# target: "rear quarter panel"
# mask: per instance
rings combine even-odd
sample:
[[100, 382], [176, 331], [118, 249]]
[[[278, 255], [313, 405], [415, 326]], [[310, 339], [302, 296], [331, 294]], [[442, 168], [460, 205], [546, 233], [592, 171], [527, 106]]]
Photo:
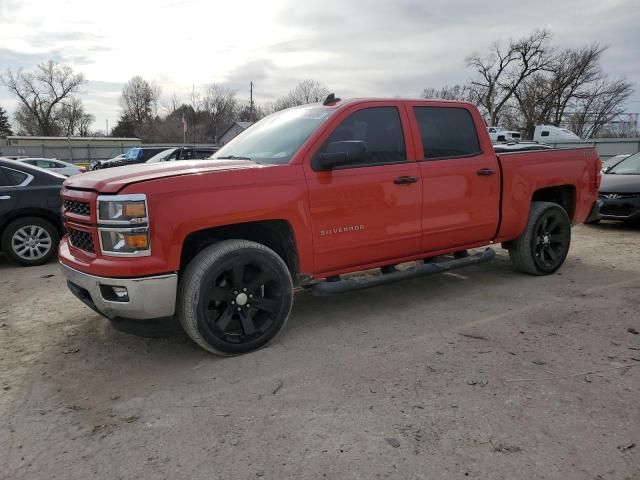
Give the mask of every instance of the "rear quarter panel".
[[502, 171], [502, 217], [496, 240], [496, 242], [512, 240], [518, 237], [526, 226], [533, 195], [537, 191], [552, 186], [572, 186], [575, 190], [572, 223], [576, 224], [584, 222], [597, 198], [600, 166], [600, 160], [594, 147], [587, 148], [548, 150], [542, 151], [520, 152], [498, 155]]

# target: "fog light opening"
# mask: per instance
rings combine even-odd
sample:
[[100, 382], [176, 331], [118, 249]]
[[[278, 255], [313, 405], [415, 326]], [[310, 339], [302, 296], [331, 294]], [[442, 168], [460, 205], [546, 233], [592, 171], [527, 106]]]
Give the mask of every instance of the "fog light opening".
[[128, 291], [126, 287], [121, 286], [105, 285], [101, 284], [100, 288], [102, 295], [105, 300], [119, 302], [129, 302]]

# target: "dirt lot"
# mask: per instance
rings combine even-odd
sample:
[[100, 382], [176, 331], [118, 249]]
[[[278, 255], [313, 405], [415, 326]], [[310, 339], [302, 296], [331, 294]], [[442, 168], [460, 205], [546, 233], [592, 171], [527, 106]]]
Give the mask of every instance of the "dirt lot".
[[539, 278], [513, 273], [503, 250], [494, 263], [326, 299], [299, 293], [287, 328], [267, 349], [245, 356], [223, 359], [208, 355], [183, 336], [170, 339], [142, 339], [114, 331], [107, 322], [69, 294], [55, 263], [31, 269], [15, 268], [0, 256], [0, 477], [4, 479], [146, 479], [357, 478], [432, 479], [465, 478], [490, 479], [640, 479], [640, 336], [627, 330], [640, 330], [640, 228], [605, 225], [575, 228], [571, 253], [560, 274]]

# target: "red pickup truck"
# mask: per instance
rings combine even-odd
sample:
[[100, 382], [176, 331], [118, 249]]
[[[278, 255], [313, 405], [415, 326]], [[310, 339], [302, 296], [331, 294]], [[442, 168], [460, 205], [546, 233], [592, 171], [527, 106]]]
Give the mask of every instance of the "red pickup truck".
[[[469, 256], [465, 250], [499, 243], [508, 250], [515, 269], [538, 276], [553, 273], [563, 264], [570, 245], [571, 225], [597, 218], [601, 162], [594, 148], [584, 148], [496, 154], [479, 111], [466, 102], [387, 99], [340, 100], [331, 95], [325, 102], [281, 111], [260, 121], [218, 151], [210, 160], [121, 167], [75, 176], [66, 181], [62, 193], [66, 235], [60, 244], [59, 258], [71, 292], [96, 311], [110, 319], [116, 328], [143, 335], [165, 335], [178, 320], [189, 336], [208, 351], [228, 356], [262, 347], [280, 331], [289, 317], [295, 286], [310, 287], [315, 294], [328, 295], [490, 260], [495, 254], [491, 248]], [[366, 270], [368, 275], [341, 275]]]

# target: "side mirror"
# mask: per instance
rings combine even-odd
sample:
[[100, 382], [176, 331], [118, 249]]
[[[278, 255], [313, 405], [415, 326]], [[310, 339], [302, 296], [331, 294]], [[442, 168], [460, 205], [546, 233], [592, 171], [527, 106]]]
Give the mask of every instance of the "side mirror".
[[320, 170], [322, 171], [331, 170], [337, 167], [359, 161], [364, 159], [367, 150], [366, 145], [363, 141], [355, 140], [343, 141], [333, 142], [328, 145], [325, 152], [318, 154], [313, 160], [313, 164], [314, 170]]

